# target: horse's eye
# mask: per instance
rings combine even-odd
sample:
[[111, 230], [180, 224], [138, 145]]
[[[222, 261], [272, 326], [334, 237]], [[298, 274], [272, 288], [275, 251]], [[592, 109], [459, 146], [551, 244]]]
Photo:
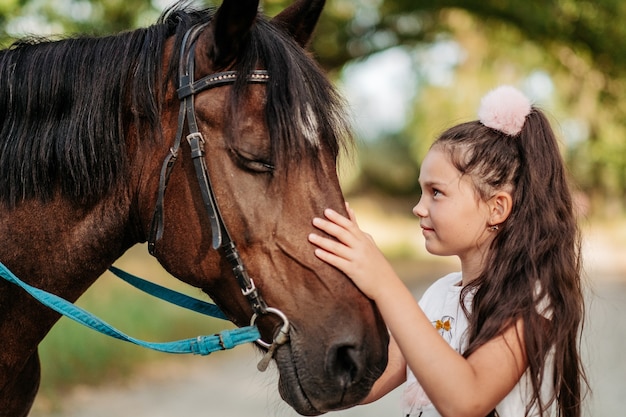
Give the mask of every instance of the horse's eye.
[[245, 169], [253, 172], [262, 173], [270, 173], [274, 171], [274, 165], [270, 162], [260, 157], [255, 156], [247, 152], [236, 150], [234, 152], [237, 162]]

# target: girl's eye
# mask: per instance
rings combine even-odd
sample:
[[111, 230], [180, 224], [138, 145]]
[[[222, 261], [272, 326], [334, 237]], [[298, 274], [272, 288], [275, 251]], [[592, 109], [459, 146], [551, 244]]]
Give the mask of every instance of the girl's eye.
[[442, 194], [441, 193], [438, 189], [433, 189], [432, 194], [433, 192], [433, 196], [435, 196], [435, 197]]

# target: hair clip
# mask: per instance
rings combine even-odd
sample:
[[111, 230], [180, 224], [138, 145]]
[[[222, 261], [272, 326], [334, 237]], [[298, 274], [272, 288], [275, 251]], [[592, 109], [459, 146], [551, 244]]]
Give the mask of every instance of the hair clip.
[[524, 124], [526, 118], [531, 110], [531, 103], [524, 94], [514, 87], [505, 85], [492, 90], [483, 97], [478, 113], [479, 119], [482, 124], [511, 136], [515, 136], [520, 133]]

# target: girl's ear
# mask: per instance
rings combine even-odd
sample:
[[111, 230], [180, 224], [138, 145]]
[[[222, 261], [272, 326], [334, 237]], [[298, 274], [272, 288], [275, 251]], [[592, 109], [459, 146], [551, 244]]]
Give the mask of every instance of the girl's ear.
[[489, 217], [490, 226], [497, 225], [503, 223], [507, 219], [511, 212], [512, 208], [512, 197], [510, 193], [506, 191], [499, 191], [489, 200], [490, 218]]

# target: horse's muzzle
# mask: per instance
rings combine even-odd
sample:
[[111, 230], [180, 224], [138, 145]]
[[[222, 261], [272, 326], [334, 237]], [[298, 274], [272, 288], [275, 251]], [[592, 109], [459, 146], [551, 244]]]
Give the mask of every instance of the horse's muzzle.
[[348, 408], [358, 404], [366, 397], [375, 381], [385, 369], [387, 358], [387, 350], [375, 348], [380, 344], [376, 343], [369, 345], [355, 343], [349, 337], [344, 340], [338, 340], [326, 348], [324, 354], [318, 360], [315, 353], [302, 351], [298, 347], [297, 340], [283, 346], [276, 351], [275, 358], [280, 373], [279, 390], [281, 397], [301, 415], [313, 416], [336, 410]]

